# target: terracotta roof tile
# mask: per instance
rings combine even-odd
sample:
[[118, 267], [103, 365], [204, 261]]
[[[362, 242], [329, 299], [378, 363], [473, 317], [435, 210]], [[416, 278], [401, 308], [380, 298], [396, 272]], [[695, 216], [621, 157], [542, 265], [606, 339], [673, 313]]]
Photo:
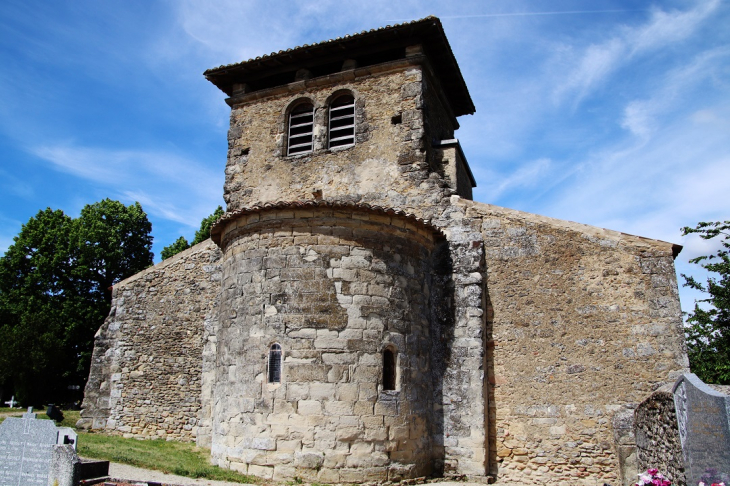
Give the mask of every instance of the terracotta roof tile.
[[234, 220], [241, 216], [256, 213], [272, 210], [291, 209], [325, 208], [354, 210], [384, 215], [397, 216], [410, 221], [417, 226], [431, 231], [439, 238], [446, 238], [441, 230], [431, 225], [430, 221], [398, 209], [363, 203], [357, 203], [342, 201], [334, 201], [282, 201], [251, 206], [226, 213], [211, 226], [211, 238], [216, 244], [220, 244], [224, 223]]

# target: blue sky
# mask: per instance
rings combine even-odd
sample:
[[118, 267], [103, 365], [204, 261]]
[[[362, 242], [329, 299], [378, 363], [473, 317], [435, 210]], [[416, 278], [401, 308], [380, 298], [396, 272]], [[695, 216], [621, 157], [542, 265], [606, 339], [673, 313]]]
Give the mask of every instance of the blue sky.
[[[432, 15], [440, 17], [477, 109], [476, 115], [461, 117], [458, 135], [477, 181], [475, 200], [686, 245], [677, 262], [678, 273], [698, 273], [686, 261], [718, 247], [697, 238], [682, 238], [678, 228], [701, 221], [730, 219], [730, 2], [721, 0], [613, 1], [526, 0], [436, 1], [232, 1], [68, 1], [4, 0], [0, 7], [0, 253], [5, 251], [25, 221], [47, 206], [76, 217], [84, 205], [109, 197], [128, 204], [139, 200], [153, 224], [156, 260], [162, 248], [184, 234], [190, 241], [201, 219], [221, 204], [229, 109], [221, 92], [201, 76], [205, 69], [300, 45]], [[695, 295], [681, 288], [683, 310], [690, 310]]]

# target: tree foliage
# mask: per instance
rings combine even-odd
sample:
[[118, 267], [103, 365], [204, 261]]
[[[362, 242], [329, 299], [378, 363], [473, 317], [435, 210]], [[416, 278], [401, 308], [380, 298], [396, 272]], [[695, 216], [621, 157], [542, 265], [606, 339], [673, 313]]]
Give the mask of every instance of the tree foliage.
[[715, 254], [697, 257], [689, 261], [698, 264], [712, 274], [705, 284], [690, 276], [682, 275], [685, 280], [684, 286], [706, 293], [707, 297], [696, 302], [694, 310], [688, 314], [686, 336], [691, 370], [706, 383], [730, 384], [730, 221], [719, 221], [717, 222], [700, 222], [695, 228], [687, 227], [683, 228], [683, 234], [697, 234], [704, 239], [721, 238], [721, 247]]
[[201, 221], [200, 228], [196, 233], [191, 245], [195, 245], [209, 238], [212, 225], [224, 214], [223, 208], [219, 205], [213, 213]]
[[188, 242], [187, 239], [182, 236], [180, 236], [174, 243], [163, 248], [161, 252], [161, 259], [164, 260], [173, 256], [187, 249], [191, 246]]
[[48, 209], [41, 211], [24, 225], [0, 261], [0, 384], [11, 389], [23, 403], [37, 405], [45, 401], [60, 402], [74, 397], [74, 393], [68, 391], [68, 386], [82, 386], [87, 379], [94, 335], [109, 311], [112, 285], [152, 264], [150, 224], [139, 203], [128, 206], [106, 199], [100, 202], [84, 207], [79, 218], [70, 218], [61, 211]]
[[201, 221], [200, 228], [196, 232], [193, 241], [189, 244], [185, 238], [181, 236], [173, 243], [163, 248], [161, 255], [162, 261], [177, 254], [189, 248], [210, 238], [210, 233], [212, 225], [224, 214], [223, 207], [219, 205], [213, 213]]

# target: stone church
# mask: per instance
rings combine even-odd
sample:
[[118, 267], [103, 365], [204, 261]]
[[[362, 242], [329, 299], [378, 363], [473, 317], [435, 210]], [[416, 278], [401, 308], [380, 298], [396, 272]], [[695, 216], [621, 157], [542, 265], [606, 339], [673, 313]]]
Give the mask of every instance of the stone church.
[[210, 448], [213, 464], [262, 477], [332, 483], [395, 480], [430, 475], [462, 475], [548, 484], [619, 484], [631, 467], [634, 444], [628, 431], [635, 404], [688, 369], [673, 259], [682, 248], [674, 244], [471, 201], [476, 183], [455, 133], [459, 117], [476, 111], [439, 19], [431, 17], [267, 55], [206, 71], [205, 77], [226, 94], [231, 111], [224, 193], [227, 209], [207, 240], [114, 286], [111, 313], [98, 332], [79, 425], [132, 437], [188, 441]]

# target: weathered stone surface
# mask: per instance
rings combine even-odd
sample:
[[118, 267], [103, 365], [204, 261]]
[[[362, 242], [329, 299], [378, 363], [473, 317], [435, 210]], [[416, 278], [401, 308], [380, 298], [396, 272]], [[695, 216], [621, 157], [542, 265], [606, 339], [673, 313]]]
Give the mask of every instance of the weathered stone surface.
[[696, 484], [701, 481], [711, 483], [723, 482], [730, 479], [730, 395], [723, 394], [706, 385], [695, 374], [687, 373], [679, 378], [672, 389], [679, 435], [684, 460], [686, 484]]
[[685, 470], [673, 395], [669, 386], [665, 386], [652, 394], [637, 407], [634, 416], [634, 425], [636, 440], [636, 452], [638, 467], [638, 471], [642, 472], [650, 468], [657, 468], [671, 480], [673, 485], [684, 486], [687, 482], [685, 476]]
[[114, 286], [111, 313], [96, 335], [90, 375], [86, 388], [79, 426], [94, 429], [106, 429], [110, 432], [141, 438], [161, 438], [194, 441], [199, 431], [209, 430], [209, 411], [201, 408], [201, 397], [210, 385], [205, 381], [211, 376], [202, 361], [203, 348], [215, 349], [216, 342], [212, 322], [217, 320], [217, 301], [220, 290], [220, 251], [211, 241], [207, 240]]
[[[230, 222], [222, 234], [223, 247], [221, 321], [215, 333], [218, 341], [217, 353], [203, 356], [217, 370], [212, 398], [213, 434], [213, 460], [218, 463], [240, 462], [267, 466], [250, 454], [255, 449], [294, 452], [294, 466], [299, 477], [341, 477], [340, 467], [352, 469], [345, 477], [354, 477], [354, 470], [386, 467], [394, 460], [413, 464], [412, 474], [427, 474], [433, 467], [429, 430], [434, 419], [433, 374], [428, 371], [432, 346], [429, 301], [432, 273], [432, 249], [441, 236], [433, 230], [427, 235], [409, 227], [408, 219], [344, 208], [310, 207], [305, 216], [290, 219], [288, 209], [268, 210], [265, 217]], [[353, 225], [353, 221], [367, 221], [371, 228], [366, 236], [333, 236], [324, 244], [296, 243], [289, 234], [319, 234]], [[385, 346], [396, 351], [399, 363], [395, 391], [382, 390], [382, 353]], [[281, 382], [268, 383], [266, 357], [273, 342], [282, 348]], [[255, 432], [261, 439], [246, 440], [250, 432], [233, 426], [238, 422], [262, 424]], [[282, 440], [262, 446], [264, 438], [276, 434]], [[341, 451], [337, 460], [322, 454], [331, 450]], [[241, 407], [247, 397], [254, 398], [253, 408]], [[259, 267], [249, 263], [257, 258], [269, 263]], [[305, 255], [301, 260], [278, 257], [284, 255]], [[272, 285], [249, 286], [248, 282], [268, 282]], [[282, 288], [269, 278], [278, 274]], [[385, 415], [397, 425], [383, 425]], [[301, 425], [318, 427], [300, 432]], [[263, 239], [260, 234], [281, 234]], [[352, 268], [354, 276], [341, 272]], [[394, 437], [388, 430], [399, 430]], [[282, 468], [275, 475], [287, 474]], [[366, 338], [362, 327], [370, 331]]]
[[53, 448], [57, 442], [58, 430], [51, 420], [36, 420], [36, 414], [29, 409], [27, 413], [23, 414], [23, 418], [6, 418], [0, 425], [0, 457], [2, 461], [0, 469], [0, 485], [10, 485], [47, 486], [53, 455]]

